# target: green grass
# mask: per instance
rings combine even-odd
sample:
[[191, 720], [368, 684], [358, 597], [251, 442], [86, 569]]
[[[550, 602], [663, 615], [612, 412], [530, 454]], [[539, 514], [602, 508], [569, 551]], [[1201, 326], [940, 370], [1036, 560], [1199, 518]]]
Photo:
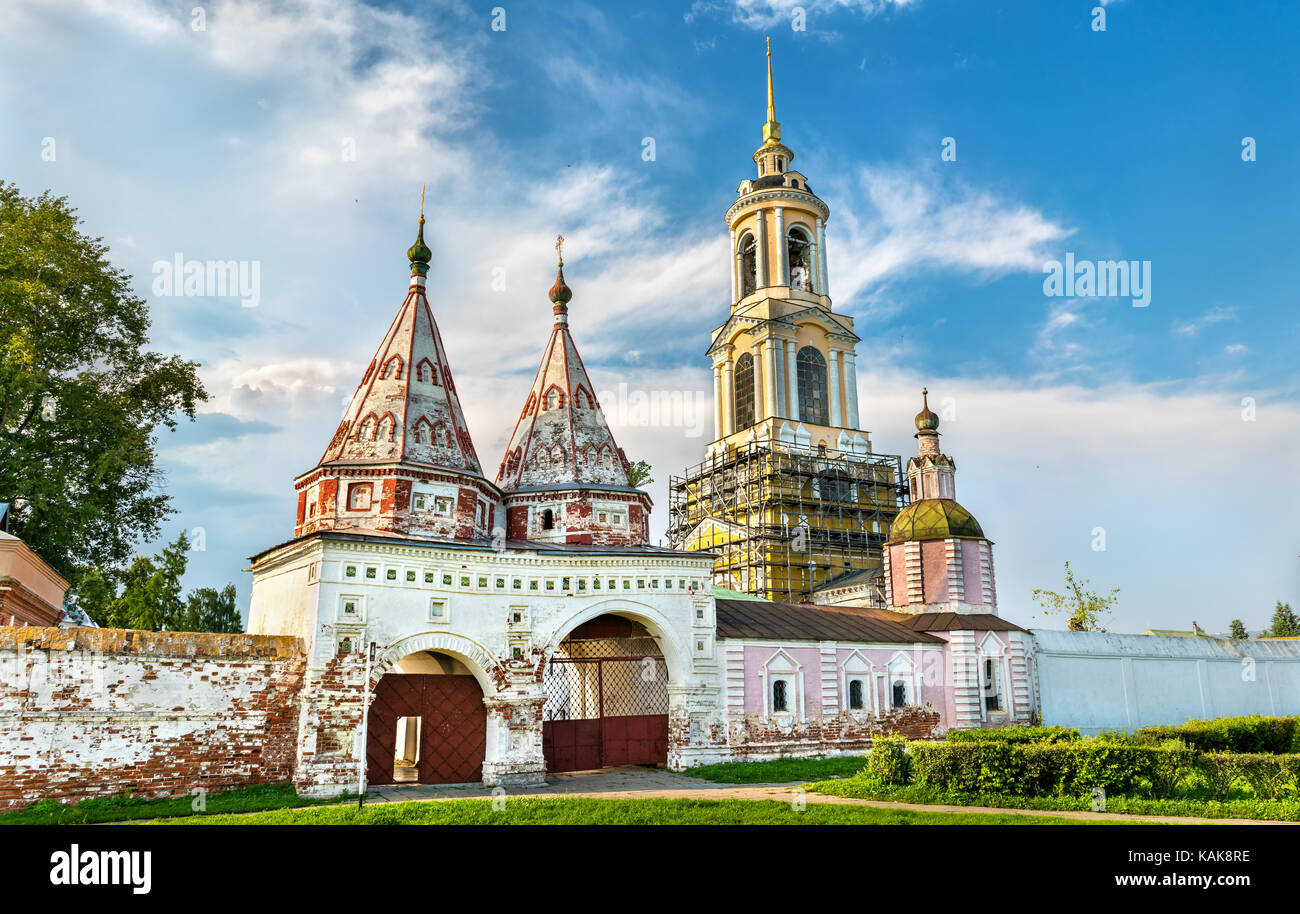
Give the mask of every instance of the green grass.
[[688, 776], [724, 783], [736, 784], [805, 782], [853, 776], [866, 766], [866, 756], [843, 756], [816, 758], [792, 758], [750, 762], [729, 762], [687, 769], [678, 773]]
[[192, 817], [205, 814], [251, 812], [334, 803], [347, 802], [346, 797], [318, 800], [298, 796], [290, 784], [252, 786], [208, 795], [205, 799], [207, 813], [198, 813], [193, 808], [194, 796], [188, 795], [162, 799], [146, 799], [125, 795], [112, 797], [85, 799], [75, 805], [66, 805], [50, 798], [22, 809], [0, 814], [0, 825], [48, 824], [52, 825], [79, 824], [177, 817]]
[[611, 800], [549, 797], [509, 799], [501, 809], [493, 809], [493, 800], [481, 799], [394, 803], [368, 806], [358, 812], [355, 805], [267, 811], [244, 816], [209, 816], [172, 820], [178, 824], [254, 825], [524, 825], [645, 825], [668, 824], [715, 825], [839, 825], [1095, 824], [1072, 819], [1005, 813], [943, 813], [809, 802], [801, 812], [790, 803], [770, 800], [705, 800], [675, 799]]
[[[809, 789], [820, 794], [917, 804], [975, 806], [992, 808], [1058, 811], [1089, 811], [1092, 807], [1091, 797], [1037, 797], [949, 792], [916, 785], [897, 787], [877, 785], [866, 777], [841, 780], [830, 780], [809, 784]], [[1106, 802], [1106, 812], [1121, 815], [1138, 815], [1252, 819], [1264, 821], [1300, 821], [1300, 800], [1234, 799], [1223, 801], [1191, 798], [1159, 799], [1119, 796], [1109, 796]]]

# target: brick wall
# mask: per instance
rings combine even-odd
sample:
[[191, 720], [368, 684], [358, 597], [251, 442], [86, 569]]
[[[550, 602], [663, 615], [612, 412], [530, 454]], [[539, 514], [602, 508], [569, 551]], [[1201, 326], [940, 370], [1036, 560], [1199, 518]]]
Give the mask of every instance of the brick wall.
[[212, 791], [253, 784], [293, 781], [298, 747], [299, 698], [306, 662], [300, 639], [280, 636], [142, 632], [122, 630], [0, 627], [0, 808], [20, 806], [46, 797], [73, 800], [124, 793], [152, 797], [183, 795], [200, 788]]

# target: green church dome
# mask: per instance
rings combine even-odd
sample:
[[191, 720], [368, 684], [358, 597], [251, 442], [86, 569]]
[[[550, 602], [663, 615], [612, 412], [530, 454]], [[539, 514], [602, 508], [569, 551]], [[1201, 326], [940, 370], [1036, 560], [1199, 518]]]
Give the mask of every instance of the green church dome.
[[890, 528], [888, 543], [967, 537], [984, 538], [984, 532], [972, 514], [954, 500], [942, 498], [926, 498], [913, 503], [898, 514]]

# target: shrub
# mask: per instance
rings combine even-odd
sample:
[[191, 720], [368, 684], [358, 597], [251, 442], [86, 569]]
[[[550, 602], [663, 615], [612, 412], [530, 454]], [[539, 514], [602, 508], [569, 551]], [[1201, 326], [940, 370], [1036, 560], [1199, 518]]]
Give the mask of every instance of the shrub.
[[1028, 726], [1014, 727], [966, 730], [949, 730], [945, 737], [948, 742], [984, 742], [988, 741], [1012, 743], [1053, 743], [1079, 741], [1081, 732], [1076, 728], [1070, 729], [1057, 726], [1032, 727]]
[[875, 739], [867, 758], [866, 773], [884, 785], [901, 786], [907, 784], [909, 780], [910, 761], [907, 748], [908, 744], [905, 738], [897, 736], [889, 736]]
[[915, 784], [948, 792], [1034, 796], [1086, 796], [1097, 786], [1114, 795], [1132, 794], [1149, 784], [1152, 794], [1171, 797], [1191, 767], [1195, 752], [1183, 748], [1135, 746], [1103, 741], [1073, 741], [1053, 743], [1013, 743], [980, 740], [967, 742], [911, 744]]
[[1300, 754], [1276, 755], [1270, 754], [1220, 753], [1206, 753], [1197, 758], [1196, 767], [1207, 787], [1217, 800], [1227, 799], [1233, 786], [1243, 780], [1256, 797], [1263, 799], [1279, 799], [1293, 796], [1300, 785]]
[[1137, 737], [1145, 743], [1155, 745], [1172, 738], [1182, 739], [1186, 744], [1203, 752], [1228, 752], [1258, 754], [1284, 754], [1300, 752], [1300, 717], [1266, 717], [1259, 714], [1241, 717], [1229, 717], [1210, 720], [1190, 720], [1183, 724], [1142, 728], [1137, 731]]

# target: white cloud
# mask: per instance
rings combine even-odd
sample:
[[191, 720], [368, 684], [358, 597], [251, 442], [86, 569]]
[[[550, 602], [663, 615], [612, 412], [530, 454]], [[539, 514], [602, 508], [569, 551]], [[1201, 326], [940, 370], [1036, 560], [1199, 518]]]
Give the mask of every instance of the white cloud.
[[848, 301], [886, 281], [924, 270], [952, 270], [988, 278], [1014, 272], [1037, 272], [1049, 255], [1049, 246], [1074, 232], [1030, 206], [1002, 199], [988, 192], [954, 184], [946, 185], [932, 174], [884, 166], [864, 166], [857, 171], [856, 182], [833, 197], [832, 207], [841, 225], [827, 240], [838, 301]]
[[891, 9], [915, 6], [919, 0], [731, 0], [727, 3], [716, 0], [697, 0], [685, 17], [688, 23], [699, 15], [712, 14], [728, 15], [733, 22], [749, 28], [759, 30], [789, 23], [798, 8], [811, 15], [841, 12], [851, 12], [870, 17]]
[[1203, 328], [1219, 323], [1237, 319], [1237, 309], [1233, 307], [1220, 307], [1212, 308], [1190, 321], [1175, 325], [1174, 330], [1176, 334], [1188, 336], [1196, 336]]

